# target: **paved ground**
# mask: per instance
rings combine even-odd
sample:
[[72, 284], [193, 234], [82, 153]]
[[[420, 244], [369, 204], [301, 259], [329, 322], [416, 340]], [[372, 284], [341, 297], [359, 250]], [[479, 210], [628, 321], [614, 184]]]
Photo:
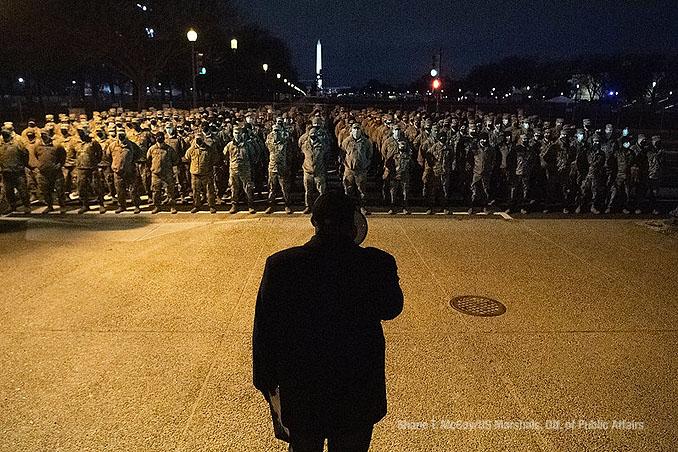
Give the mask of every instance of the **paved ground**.
[[[497, 216], [389, 217], [373, 215], [366, 244], [385, 249], [397, 258], [406, 307], [398, 318], [386, 324], [389, 413], [376, 427], [371, 451], [572, 451], [576, 450], [671, 451], [678, 442], [678, 380], [677, 294], [678, 240], [643, 226], [638, 220], [602, 219], [503, 219]], [[266, 404], [251, 384], [251, 333], [255, 296], [266, 255], [306, 241], [312, 233], [308, 217], [277, 215], [107, 215], [94, 215], [2, 220], [0, 224], [0, 401], [0, 451], [94, 450], [156, 451], [284, 451], [284, 444], [273, 438]], [[486, 318], [466, 316], [448, 306], [451, 296], [481, 294], [504, 302], [508, 311], [500, 317]], [[642, 429], [619, 429], [616, 420], [642, 422]], [[560, 429], [547, 429], [546, 420], [560, 420]], [[531, 421], [537, 421], [542, 429], [518, 429]]]

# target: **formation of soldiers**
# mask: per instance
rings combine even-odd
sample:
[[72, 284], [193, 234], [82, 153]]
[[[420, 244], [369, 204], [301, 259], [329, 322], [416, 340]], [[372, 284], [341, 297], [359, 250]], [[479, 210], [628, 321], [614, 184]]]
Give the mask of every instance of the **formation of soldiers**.
[[0, 169], [2, 173], [2, 200], [6, 210], [14, 211], [22, 204], [24, 213], [31, 213], [32, 201], [43, 203], [42, 213], [52, 212], [55, 198], [62, 213], [77, 199], [80, 214], [90, 210], [95, 203], [101, 213], [114, 206], [116, 214], [126, 210], [129, 201], [139, 214], [144, 194], [156, 213], [165, 208], [177, 214], [177, 204], [191, 203], [194, 214], [206, 203], [213, 214], [219, 204], [230, 202], [232, 214], [244, 200], [250, 213], [254, 213], [257, 200], [267, 201], [266, 214], [274, 211], [281, 196], [285, 211], [292, 214], [295, 187], [303, 187], [304, 213], [309, 213], [314, 196], [323, 193], [336, 174], [347, 194], [356, 198], [363, 213], [369, 213], [368, 190], [372, 186], [391, 213], [410, 213], [411, 199], [420, 200], [430, 215], [439, 209], [448, 214], [453, 203], [467, 207], [472, 214], [478, 210], [531, 211], [593, 212], [657, 212], [657, 195], [664, 154], [660, 136], [633, 135], [627, 127], [617, 131], [610, 123], [597, 130], [587, 118], [579, 129], [559, 118], [552, 124], [535, 116], [460, 111], [429, 114], [422, 111], [349, 110], [337, 106], [330, 110], [317, 105], [308, 113], [294, 106], [283, 112], [269, 107], [245, 110], [211, 107], [187, 111], [170, 109], [135, 112], [118, 109], [79, 115], [46, 116], [42, 127], [32, 119], [20, 134], [7, 122], [2, 126], [0, 142]]

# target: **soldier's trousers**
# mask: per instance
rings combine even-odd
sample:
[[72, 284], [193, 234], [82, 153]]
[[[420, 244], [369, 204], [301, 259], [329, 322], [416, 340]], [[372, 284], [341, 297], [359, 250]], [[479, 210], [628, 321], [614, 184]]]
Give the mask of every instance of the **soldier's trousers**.
[[657, 202], [658, 194], [660, 186], [660, 180], [655, 178], [648, 179], [647, 193], [648, 203], [648, 207], [653, 210], [657, 208]]
[[191, 181], [190, 174], [188, 170], [188, 167], [185, 163], [181, 162], [174, 168], [176, 182], [179, 187], [179, 193], [182, 197], [186, 196], [190, 193], [191, 189]]
[[26, 175], [27, 182], [27, 186], [29, 193], [29, 195], [34, 196], [38, 199], [40, 197], [39, 192], [38, 176], [38, 172], [39, 172], [37, 168], [32, 168], [26, 167], [25, 171]]
[[174, 175], [172, 174], [166, 175], [152, 174], [151, 179], [151, 185], [153, 201], [154, 206], [161, 207], [163, 191], [166, 190], [170, 207], [176, 207], [176, 193]]
[[57, 199], [60, 207], [64, 208], [66, 204], [66, 200], [64, 188], [64, 182], [63, 173], [60, 168], [49, 170], [47, 169], [38, 171], [38, 183], [41, 200], [46, 206], [51, 207], [53, 206], [53, 194], [56, 189]]
[[281, 174], [278, 172], [269, 170], [268, 179], [268, 201], [270, 205], [274, 204], [275, 200], [275, 193], [280, 186], [286, 207], [290, 205], [290, 189], [289, 178], [285, 175]]
[[75, 172], [79, 196], [80, 204], [88, 207], [92, 194], [96, 195], [100, 206], [104, 206], [103, 191], [103, 185], [98, 170], [92, 169], [76, 169]]
[[523, 206], [529, 201], [531, 193], [533, 178], [533, 174], [525, 174], [521, 175], [516, 175], [514, 180], [514, 184], [512, 188], [511, 197], [512, 203], [515, 207], [519, 205]]
[[581, 207], [590, 200], [592, 207], [598, 206], [602, 192], [602, 187], [604, 183], [604, 180], [595, 177], [587, 176], [582, 182], [579, 193], [578, 206]]
[[136, 207], [140, 206], [139, 190], [138, 183], [138, 172], [134, 171], [129, 173], [115, 172], [114, 175], [114, 180], [118, 201], [119, 207], [125, 209], [127, 205], [127, 200], [128, 190], [129, 190], [132, 202]]
[[207, 201], [210, 208], [216, 208], [215, 194], [214, 179], [212, 173], [205, 175], [199, 175], [193, 174], [191, 175], [194, 207], [201, 207], [203, 202], [201, 197], [206, 194]]
[[360, 200], [364, 199], [366, 191], [367, 170], [353, 170], [345, 167], [342, 181], [346, 195], [350, 196], [351, 188], [356, 189], [359, 195]]
[[18, 192], [20, 200], [25, 207], [30, 207], [30, 196], [27, 187], [26, 175], [24, 170], [18, 171], [2, 171], [2, 196], [13, 210], [16, 206], [15, 190]]
[[423, 182], [423, 194], [428, 206], [433, 207], [439, 200], [442, 207], [448, 207], [450, 191], [450, 178], [448, 174], [429, 174]]
[[388, 185], [390, 193], [390, 206], [393, 207], [396, 205], [396, 198], [399, 191], [402, 196], [403, 207], [408, 207], [408, 198], [409, 180], [403, 179], [399, 179], [394, 177], [384, 181], [384, 185]]
[[231, 194], [232, 204], [234, 204], [240, 201], [240, 194], [244, 191], [247, 198], [248, 206], [253, 208], [254, 204], [254, 193], [255, 185], [253, 181], [251, 172], [243, 171], [238, 172], [231, 172], [230, 177]]
[[472, 180], [471, 187], [471, 206], [483, 205], [487, 205], [492, 199], [490, 194], [491, 186], [491, 174], [485, 175], [474, 175]]
[[63, 167], [62, 169], [64, 181], [64, 188], [65, 192], [69, 193], [73, 191], [74, 186], [73, 179], [73, 175], [74, 167]]
[[305, 192], [305, 206], [308, 207], [312, 206], [311, 199], [314, 188], [317, 190], [320, 195], [324, 194], [326, 187], [326, 178], [324, 175], [320, 176], [316, 176], [313, 174], [304, 172], [303, 180]]
[[110, 166], [99, 167], [100, 176], [102, 179], [104, 185], [104, 189], [113, 197], [117, 196], [116, 195], [116, 191], [114, 179], [114, 174], [110, 167]]
[[617, 177], [614, 183], [610, 189], [610, 195], [608, 205], [607, 207], [611, 209], [615, 208], [615, 205], [619, 202], [618, 198], [621, 196], [623, 197], [622, 204], [625, 209], [630, 209], [631, 199], [631, 193], [630, 189], [629, 182], [626, 178], [621, 178]]

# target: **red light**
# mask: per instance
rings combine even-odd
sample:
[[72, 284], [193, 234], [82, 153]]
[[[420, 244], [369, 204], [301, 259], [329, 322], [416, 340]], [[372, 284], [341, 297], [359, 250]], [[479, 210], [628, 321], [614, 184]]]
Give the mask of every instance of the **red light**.
[[440, 86], [440, 81], [437, 79], [436, 78], [433, 82], [433, 89], [438, 89]]

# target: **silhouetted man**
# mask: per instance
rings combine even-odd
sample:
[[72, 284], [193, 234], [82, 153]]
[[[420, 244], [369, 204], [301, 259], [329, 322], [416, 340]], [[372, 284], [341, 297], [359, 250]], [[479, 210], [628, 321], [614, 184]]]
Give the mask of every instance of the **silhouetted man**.
[[381, 321], [395, 318], [403, 309], [403, 295], [399, 286], [396, 263], [391, 255], [375, 248], [362, 248], [354, 242], [358, 229], [354, 221], [356, 206], [346, 194], [334, 191], [321, 195], [315, 202], [311, 221], [316, 230], [314, 237], [304, 245], [279, 252], [268, 258], [257, 298], [253, 336], [253, 378], [255, 387], [261, 391], [272, 406], [276, 404], [278, 387], [282, 423], [289, 432], [289, 439], [276, 428], [276, 437], [290, 441], [290, 452], [323, 451], [324, 438], [328, 438], [328, 451], [368, 451], [373, 425], [386, 415], [385, 362], [385, 345]]

